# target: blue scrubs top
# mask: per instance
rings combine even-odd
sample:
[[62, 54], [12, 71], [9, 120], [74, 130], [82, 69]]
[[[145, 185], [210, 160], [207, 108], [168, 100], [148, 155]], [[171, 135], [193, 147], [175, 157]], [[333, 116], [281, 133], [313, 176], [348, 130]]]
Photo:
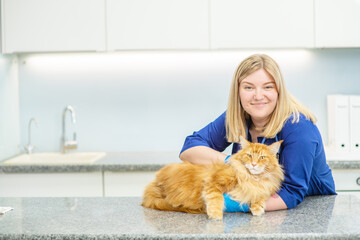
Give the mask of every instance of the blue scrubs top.
[[[303, 201], [304, 197], [311, 195], [329, 195], [336, 194], [335, 190], [335, 186], [331, 170], [327, 164], [322, 139], [318, 128], [310, 120], [306, 119], [304, 115], [300, 115], [299, 122], [292, 123], [293, 116], [287, 120], [282, 129], [277, 135], [278, 140], [283, 140], [280, 150], [279, 161], [285, 172], [285, 179], [278, 193], [289, 209], [293, 208]], [[226, 135], [225, 120], [226, 112], [202, 129], [187, 137], [181, 152], [195, 146], [206, 146], [221, 152], [225, 150], [231, 143], [227, 141]], [[233, 143], [232, 154], [237, 152], [240, 148], [239, 144]], [[265, 139], [265, 144], [269, 145], [276, 141], [274, 139]], [[259, 137], [257, 142], [262, 142], [264, 137]], [[252, 136], [247, 136], [250, 141]]]

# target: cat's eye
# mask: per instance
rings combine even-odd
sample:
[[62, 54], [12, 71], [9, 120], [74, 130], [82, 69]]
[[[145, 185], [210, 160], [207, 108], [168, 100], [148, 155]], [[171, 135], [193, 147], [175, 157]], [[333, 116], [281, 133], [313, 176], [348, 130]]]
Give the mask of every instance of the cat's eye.
[[248, 157], [252, 158], [252, 155], [250, 154], [248, 154]]
[[260, 156], [260, 159], [265, 159], [265, 156]]

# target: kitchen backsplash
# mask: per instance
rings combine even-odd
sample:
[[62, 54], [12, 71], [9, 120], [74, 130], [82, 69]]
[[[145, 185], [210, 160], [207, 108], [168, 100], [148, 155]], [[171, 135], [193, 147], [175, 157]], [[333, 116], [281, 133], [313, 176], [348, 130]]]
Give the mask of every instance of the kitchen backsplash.
[[[75, 108], [77, 121], [73, 127], [69, 115], [67, 120], [68, 136], [76, 129], [79, 146], [78, 151], [106, 151], [110, 152], [131, 151], [179, 151], [186, 136], [204, 126], [226, 110], [229, 87], [234, 70], [242, 59], [253, 53], [266, 53], [273, 57], [280, 65], [288, 88], [292, 94], [312, 110], [318, 118], [318, 126], [323, 136], [324, 142], [327, 143], [327, 124], [326, 95], [331, 94], [360, 94], [360, 49], [338, 49], [305, 50], [237, 51], [189, 51], [159, 52], [155, 51], [104, 53], [56, 54], [35, 54], [19, 55], [19, 106], [20, 144], [25, 145], [27, 141], [27, 129], [29, 118], [36, 117], [39, 125], [32, 129], [32, 143], [39, 148], [34, 151], [59, 151], [60, 147], [62, 110], [69, 104]], [[11, 110], [3, 110], [4, 101], [15, 104], [17, 97], [13, 88], [5, 93], [10, 96], [2, 101], [1, 113]], [[17, 134], [16, 122], [17, 114], [11, 114], [16, 123], [5, 122], [2, 118], [0, 122], [2, 129], [8, 125]], [[9, 66], [1, 64], [0, 73], [6, 72]], [[4, 134], [1, 130], [1, 144], [4, 145]], [[15, 145], [18, 141], [14, 139], [10, 145]], [[7, 83], [1, 82], [0, 87]]]
[[10, 157], [19, 153], [20, 137], [19, 112], [19, 98], [18, 93], [19, 89], [18, 84], [18, 61], [16, 56], [10, 55], [5, 56], [0, 56], [0, 160]]

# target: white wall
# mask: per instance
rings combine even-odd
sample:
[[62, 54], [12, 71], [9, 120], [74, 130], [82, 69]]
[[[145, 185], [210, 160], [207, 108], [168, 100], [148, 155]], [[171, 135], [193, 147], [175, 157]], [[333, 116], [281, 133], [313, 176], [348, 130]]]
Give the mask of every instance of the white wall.
[[[325, 50], [283, 50], [261, 51], [226, 51], [214, 52], [208, 51], [186, 52], [158, 52], [152, 51], [140, 52], [64, 54], [38, 54], [20, 55], [19, 72], [21, 144], [27, 144], [27, 125], [30, 117], [36, 117], [39, 123], [39, 127], [33, 129], [33, 143], [39, 147], [38, 151], [59, 151], [61, 134], [61, 116], [64, 108], [68, 103], [75, 107], [77, 118], [76, 128], [80, 151], [180, 151], [185, 137], [214, 119], [226, 109], [229, 87], [233, 73], [239, 62], [252, 53], [265, 52], [277, 60], [282, 70], [289, 90], [318, 116], [318, 125], [326, 142], [327, 135], [326, 104], [326, 95], [335, 93], [360, 94], [360, 49], [327, 49]], [[72, 127], [68, 118], [69, 134]]]
[[18, 61], [16, 56], [12, 55], [0, 55], [0, 160], [5, 159], [11, 157], [19, 152], [20, 137], [19, 128], [19, 107], [18, 84]]

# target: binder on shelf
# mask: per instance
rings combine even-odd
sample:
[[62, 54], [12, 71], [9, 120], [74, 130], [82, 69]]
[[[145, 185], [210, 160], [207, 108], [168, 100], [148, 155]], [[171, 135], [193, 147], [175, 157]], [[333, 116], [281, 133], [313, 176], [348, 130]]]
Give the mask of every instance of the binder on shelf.
[[350, 113], [350, 151], [360, 153], [360, 96], [353, 95], [349, 97]]
[[328, 119], [328, 133], [329, 147], [333, 150], [331, 151], [346, 153], [350, 152], [350, 118], [349, 95], [327, 95]]

